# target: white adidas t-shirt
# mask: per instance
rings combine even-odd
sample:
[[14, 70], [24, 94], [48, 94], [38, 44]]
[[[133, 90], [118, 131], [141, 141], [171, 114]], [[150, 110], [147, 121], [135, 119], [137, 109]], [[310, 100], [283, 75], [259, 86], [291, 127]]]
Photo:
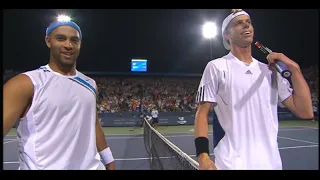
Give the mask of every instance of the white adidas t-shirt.
[[289, 82], [278, 73], [270, 71], [267, 65], [254, 59], [250, 65], [246, 65], [238, 59], [230, 52], [227, 56], [210, 61], [205, 68], [199, 87], [198, 93], [196, 98], [197, 102], [216, 102], [217, 105], [214, 109], [224, 133], [225, 134], [214, 149], [215, 159], [215, 163], [218, 169], [282, 169], [282, 164], [277, 141], [278, 125], [277, 106], [281, 104], [284, 100], [291, 96], [292, 92]]
[[96, 84], [94, 80], [77, 71], [75, 76], [65, 76], [53, 71], [47, 65], [39, 68], [39, 69], [23, 73], [29, 76], [34, 86], [34, 94], [31, 106], [25, 117], [21, 119], [20, 123], [17, 130], [20, 168], [22, 170], [89, 170], [106, 169], [100, 160], [101, 159], [96, 146], [96, 133], [95, 129], [96, 117]]

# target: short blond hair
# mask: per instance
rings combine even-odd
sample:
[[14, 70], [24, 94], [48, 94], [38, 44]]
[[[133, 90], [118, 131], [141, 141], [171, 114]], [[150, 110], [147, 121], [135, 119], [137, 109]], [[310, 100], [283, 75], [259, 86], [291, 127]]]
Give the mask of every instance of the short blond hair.
[[238, 12], [244, 11], [241, 9], [233, 9], [230, 11], [234, 14]]

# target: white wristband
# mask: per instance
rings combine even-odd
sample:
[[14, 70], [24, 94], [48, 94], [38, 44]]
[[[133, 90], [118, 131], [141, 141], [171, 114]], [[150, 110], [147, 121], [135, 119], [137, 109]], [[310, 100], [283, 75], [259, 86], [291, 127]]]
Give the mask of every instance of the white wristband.
[[114, 159], [111, 151], [109, 147], [105, 149], [99, 153], [105, 165], [106, 165], [114, 161]]

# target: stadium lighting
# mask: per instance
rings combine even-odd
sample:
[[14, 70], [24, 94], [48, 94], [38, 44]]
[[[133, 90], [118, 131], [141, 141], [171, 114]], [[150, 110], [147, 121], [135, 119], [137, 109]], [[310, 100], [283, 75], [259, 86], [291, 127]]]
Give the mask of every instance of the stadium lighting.
[[59, 15], [57, 18], [58, 21], [62, 22], [71, 21], [71, 18], [69, 16], [63, 15]]
[[203, 27], [203, 36], [208, 39], [212, 39], [212, 38], [216, 37], [217, 33], [217, 28], [215, 23], [211, 22], [208, 22], [204, 24]]
[[211, 59], [213, 58], [212, 55], [212, 39], [216, 37], [217, 33], [217, 27], [215, 23], [213, 22], [208, 22], [204, 24], [202, 28], [202, 30], [204, 38], [209, 39], [210, 41], [210, 45]]

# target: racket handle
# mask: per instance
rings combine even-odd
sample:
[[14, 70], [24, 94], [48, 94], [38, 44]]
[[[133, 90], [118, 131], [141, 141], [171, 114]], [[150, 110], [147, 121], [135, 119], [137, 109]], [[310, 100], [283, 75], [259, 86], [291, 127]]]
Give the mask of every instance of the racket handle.
[[[290, 72], [284, 63], [278, 60], [276, 61], [275, 62], [275, 66], [277, 70], [282, 76], [282, 77], [286, 78], [290, 78], [292, 73]], [[264, 46], [259, 42], [257, 41], [255, 44], [263, 53], [268, 54], [272, 52], [273, 51], [268, 48]]]
[[285, 78], [290, 78], [292, 73], [288, 70], [287, 66], [282, 62], [280, 61], [276, 61], [275, 64], [275, 66], [278, 72]]

